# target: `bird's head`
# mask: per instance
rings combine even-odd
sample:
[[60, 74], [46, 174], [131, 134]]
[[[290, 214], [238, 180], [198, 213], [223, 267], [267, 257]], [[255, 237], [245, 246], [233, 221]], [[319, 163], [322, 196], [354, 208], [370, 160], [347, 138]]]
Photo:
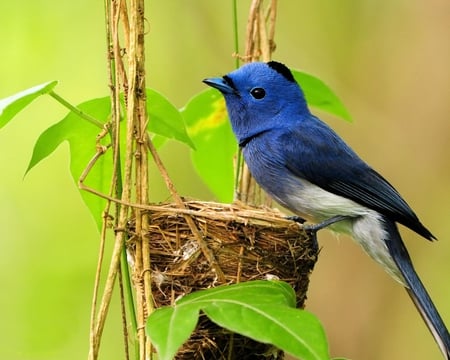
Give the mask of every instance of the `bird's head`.
[[298, 121], [309, 113], [302, 91], [296, 82], [290, 70], [284, 65], [274, 61], [266, 63], [260, 62], [249, 63], [221, 78], [207, 78], [203, 82], [221, 91], [225, 99], [232, 126], [239, 142], [258, 133], [286, 126], [292, 126], [293, 122]]

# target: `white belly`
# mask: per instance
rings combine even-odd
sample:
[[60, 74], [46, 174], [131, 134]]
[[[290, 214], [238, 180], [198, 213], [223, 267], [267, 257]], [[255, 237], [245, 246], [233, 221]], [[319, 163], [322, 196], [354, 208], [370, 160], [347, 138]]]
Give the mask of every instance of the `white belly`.
[[388, 249], [385, 242], [388, 236], [383, 225], [382, 216], [377, 212], [359, 204], [353, 201], [326, 191], [321, 188], [306, 181], [302, 180], [302, 188], [297, 184], [287, 185], [286, 197], [287, 201], [275, 197], [276, 200], [300, 216], [305, 217], [313, 221], [318, 223], [337, 215], [342, 215], [352, 217], [352, 219], [341, 221], [329, 226], [330, 230], [340, 233], [345, 233], [349, 235], [360, 244], [368, 255], [376, 261], [396, 280], [405, 285], [406, 285], [401, 274], [389, 253]]

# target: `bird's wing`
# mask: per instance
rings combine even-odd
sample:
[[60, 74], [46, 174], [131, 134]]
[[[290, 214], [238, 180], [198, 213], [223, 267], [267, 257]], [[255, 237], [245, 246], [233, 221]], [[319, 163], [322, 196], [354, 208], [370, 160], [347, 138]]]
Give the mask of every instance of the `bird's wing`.
[[303, 178], [327, 191], [352, 200], [371, 209], [375, 210], [391, 219], [404, 225], [431, 241], [434, 237], [421, 223], [413, 211], [392, 185], [364, 162], [325, 124], [312, 122], [307, 129], [300, 127], [282, 132], [279, 136], [278, 142], [284, 155], [285, 165], [296, 176]]

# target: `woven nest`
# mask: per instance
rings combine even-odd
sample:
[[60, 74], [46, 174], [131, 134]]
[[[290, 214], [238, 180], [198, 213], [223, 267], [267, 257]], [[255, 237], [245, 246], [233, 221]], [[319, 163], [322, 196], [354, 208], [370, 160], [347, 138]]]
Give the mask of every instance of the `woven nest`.
[[[155, 207], [150, 213], [150, 227], [144, 239], [150, 243], [153, 300], [156, 307], [174, 304], [174, 300], [191, 292], [220, 285], [258, 279], [278, 279], [289, 283], [296, 292], [298, 307], [303, 308], [309, 281], [309, 276], [317, 259], [317, 249], [314, 242], [301, 228], [297, 223], [285, 219], [283, 214], [276, 210], [264, 207], [255, 208], [241, 203], [229, 204], [190, 201], [185, 203], [186, 210], [180, 211], [176, 204], [165, 204]], [[266, 344], [259, 343], [221, 328], [202, 315], [194, 333], [186, 344], [180, 350], [175, 359], [283, 359], [282, 352]], [[216, 269], [202, 252], [198, 239], [193, 235], [185, 219], [186, 213], [193, 219], [216, 264]], [[128, 252], [134, 257], [134, 241], [128, 242]], [[224, 275], [221, 280], [216, 271], [218, 265]], [[131, 221], [130, 238], [133, 239], [133, 226]], [[230, 356], [230, 343], [233, 349]]]

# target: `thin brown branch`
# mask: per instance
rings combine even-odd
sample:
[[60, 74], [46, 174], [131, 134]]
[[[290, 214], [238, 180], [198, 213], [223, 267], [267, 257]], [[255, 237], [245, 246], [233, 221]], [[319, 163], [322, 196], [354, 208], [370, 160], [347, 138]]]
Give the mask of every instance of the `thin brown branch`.
[[[276, 12], [277, 0], [271, 0], [267, 10], [267, 15], [265, 15], [263, 7], [265, 1], [261, 0], [253, 0], [251, 4], [247, 23], [244, 61], [248, 62], [255, 61], [259, 61], [261, 57], [263, 61], [270, 61], [275, 47], [274, 37], [275, 31]], [[255, 204], [259, 202], [259, 198], [263, 198], [261, 191], [251, 175], [246, 163], [241, 160], [240, 167], [237, 172], [239, 175], [236, 194], [238, 200]]]
[[[135, 156], [135, 179], [136, 199], [138, 203], [145, 204], [149, 203], [148, 190], [148, 165], [146, 128], [147, 124], [145, 76], [144, 33], [144, 0], [131, 0], [130, 5], [129, 60], [129, 78], [134, 80], [129, 89], [129, 101], [133, 98], [133, 109], [129, 105], [127, 110], [135, 114], [136, 149]], [[133, 280], [138, 283], [137, 289], [142, 289], [136, 298], [138, 312], [138, 339], [140, 346], [140, 359], [144, 360], [150, 356], [151, 348], [150, 343], [145, 334], [145, 323], [148, 315], [152, 308], [152, 301], [150, 271], [150, 246], [145, 237], [149, 227], [148, 214], [138, 210], [135, 212], [136, 232], [137, 236], [135, 262], [133, 269], [134, 273]]]
[[129, 338], [127, 321], [126, 312], [125, 296], [123, 283], [122, 272], [123, 271], [119, 270], [118, 275], [119, 281], [120, 299], [120, 303], [122, 318], [121, 316], [123, 330], [124, 342], [125, 360], [129, 360], [130, 359], [129, 352], [129, 343], [128, 345]]
[[271, 60], [271, 47], [268, 38], [264, 13], [262, 6], [261, 6], [259, 10], [258, 18], [259, 20], [259, 45], [260, 47], [262, 60], [266, 62]]
[[271, 3], [269, 7], [268, 13], [269, 15], [267, 20], [269, 29], [268, 34], [268, 38], [270, 45], [270, 50], [272, 54], [275, 51], [276, 47], [275, 42], [275, 34], [277, 11], [277, 0], [271, 0]]

